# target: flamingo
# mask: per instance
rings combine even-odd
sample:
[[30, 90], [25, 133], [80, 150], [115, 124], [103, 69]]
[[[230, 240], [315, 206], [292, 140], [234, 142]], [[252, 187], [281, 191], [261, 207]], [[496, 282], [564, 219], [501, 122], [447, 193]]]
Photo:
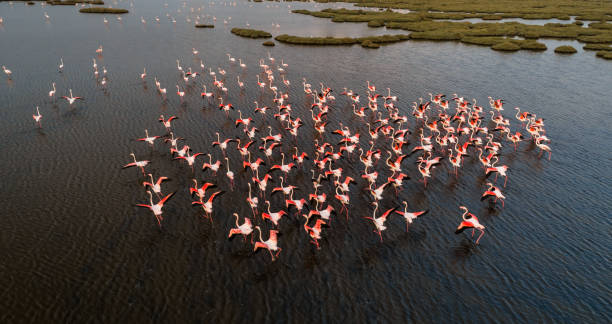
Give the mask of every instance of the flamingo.
[[39, 107], [37, 106], [36, 105], [36, 110], [37, 114], [32, 116], [35, 122], [36, 123], [40, 126], [39, 127], [41, 126], [41, 122], [42, 116], [39, 111]]
[[475, 228], [476, 229], [480, 230], [481, 234], [476, 240], [476, 244], [480, 244], [479, 243], [480, 238], [484, 235], [484, 231], [485, 227], [481, 225], [476, 216], [468, 212], [467, 208], [463, 206], [458, 207], [463, 210], [462, 219], [463, 220], [457, 228], [454, 234], [458, 234], [464, 231], [465, 229], [472, 228], [472, 236], [473, 238]]
[[386, 221], [388, 216], [397, 209], [396, 207], [388, 210], [379, 217], [377, 219], [376, 214], [379, 206], [377, 202], [373, 202], [372, 204], [374, 204], [375, 208], [372, 217], [364, 217], [364, 218], [372, 220], [376, 228], [375, 232], [377, 231], [379, 235], [382, 244], [383, 241], [382, 236], [382, 231], [386, 230], [386, 226], [383, 225]]
[[224, 193], [223, 191], [217, 191], [212, 194], [206, 202], [200, 201], [194, 201], [193, 200], [192, 205], [201, 205], [204, 210], [206, 214], [206, 217], [210, 219], [211, 223], [213, 222], [212, 218], [213, 206], [212, 204], [215, 198]]
[[175, 116], [171, 116], [166, 120], [164, 116], [165, 115], [160, 115], [160, 118], [158, 119], [164, 126], [168, 132], [171, 132], [171, 122], [176, 119], [178, 119], [179, 118]]
[[11, 79], [12, 71], [8, 69], [3, 65], [2, 66], [3, 70], [6, 75], [7, 75], [8, 79]]
[[252, 178], [252, 181], [258, 184], [259, 190], [260, 188], [260, 193], [264, 195], [265, 197], [265, 192], [267, 187], [267, 183], [272, 177], [268, 174], [267, 174], [260, 180], [259, 181], [258, 176], [256, 173], [256, 176]]
[[199, 155], [203, 155], [203, 153], [196, 153], [192, 155], [189, 152], [187, 149], [186, 156], [179, 156], [174, 158], [177, 159], [184, 159], [188, 164], [191, 168], [193, 172], [194, 170], [193, 165], [195, 164], [195, 160]]
[[348, 208], [346, 207], [349, 203], [350, 202], [350, 198], [348, 195], [339, 193], [338, 191], [339, 189], [340, 188], [336, 187], [336, 193], [335, 197], [342, 205], [342, 209], [345, 210], [346, 214], [347, 222], [348, 220]]
[[182, 101], [183, 96], [184, 98], [185, 92], [180, 90], [179, 85], [176, 85], [177, 90], [176, 94], [177, 92], [177, 94], [180, 98]]
[[234, 235], [239, 234], [243, 235], [244, 240], [246, 241], [246, 237], [252, 233], [253, 231], [253, 227], [251, 221], [248, 217], [245, 217], [245, 222], [241, 225], [240, 226], [238, 222], [239, 220], [239, 216], [236, 212], [232, 215], [236, 217], [236, 228], [231, 228], [229, 234], [228, 238], [230, 238]]
[[273, 165], [268, 172], [270, 172], [276, 170], [280, 170], [285, 173], [285, 178], [291, 170], [291, 169], [295, 167], [295, 164], [292, 162], [288, 164], [284, 164], [284, 160], [285, 156], [283, 152], [281, 152], [282, 160], [280, 165]]
[[60, 58], [60, 65], [58, 66], [59, 68], [59, 72], [62, 72], [63, 70], [64, 65], [63, 58]]
[[139, 167], [141, 170], [143, 175], [145, 174], [144, 167], [150, 163], [151, 162], [147, 160], [137, 161], [135, 156], [134, 153], [130, 153], [130, 154], [133, 158], [134, 162], [124, 165], [123, 168], [126, 168], [134, 166]]
[[268, 219], [273, 222], [275, 226], [278, 226], [278, 223], [283, 216], [288, 214], [287, 213], [287, 212], [283, 210], [281, 210], [278, 212], [271, 213], [270, 208], [270, 203], [267, 199], [265, 202], [266, 203], [268, 212], [266, 213], [262, 213], [262, 220], [267, 219]]
[[294, 189], [297, 189], [297, 187], [292, 185], [284, 186], [284, 179], [283, 177], [279, 177], [281, 183], [280, 187], [277, 187], [273, 188], [272, 193], [273, 194], [276, 192], [284, 192], [282, 193], [286, 196], [291, 194]]
[[161, 220], [163, 220], [162, 214], [163, 212], [162, 210], [163, 206], [166, 202], [174, 193], [172, 193], [166, 196], [159, 201], [155, 204], [153, 204], [152, 195], [151, 191], [147, 191], [150, 197], [150, 202], [147, 206], [147, 204], [136, 204], [136, 206], [149, 208], [153, 213], [157, 220], [160, 228], [161, 228]]
[[170, 178], [166, 177], [159, 177], [157, 181], [155, 182], [153, 177], [151, 173], [148, 174], [151, 180], [151, 182], [146, 182], [148, 181], [143, 182], [143, 187], [150, 186], [154, 193], [156, 193], [159, 197], [161, 194], [161, 184], [164, 180], [168, 180]]
[[212, 170], [214, 175], [216, 176], [216, 174], [219, 169], [221, 165], [221, 163], [218, 159], [213, 165], [212, 161], [212, 157], [211, 154], [207, 154], [209, 158], [209, 163], [204, 163], [202, 167], [202, 170], [205, 171], [206, 169], [210, 169]]
[[499, 188], [495, 187], [492, 183], [487, 183], [488, 188], [483, 194], [481, 197], [481, 201], [486, 199], [489, 197], [495, 197], [495, 201], [496, 203], [498, 199], [502, 202], [502, 207], [504, 207], [504, 201], [505, 197], [502, 193]]
[[504, 165], [497, 167], [495, 165], [498, 161], [498, 157], [493, 157], [494, 161], [489, 168], [486, 169], [486, 175], [488, 176], [494, 172], [496, 173], [495, 181], [497, 178], [497, 174], [501, 175], [505, 177], [504, 186], [505, 188], [507, 181], [508, 177], [506, 173], [508, 170], [508, 166]]
[[198, 187], [197, 179], [193, 179], [194, 185], [194, 187], [190, 187], [190, 193], [191, 195], [196, 194], [196, 195], [199, 199], [199, 201], [203, 201], [205, 194], [206, 190], [210, 187], [214, 187], [217, 186], [211, 183], [205, 183], [200, 187]]
[[137, 141], [144, 141], [148, 143], [152, 146], [154, 145], [154, 141], [158, 138], [160, 138], [160, 136], [149, 136], [148, 131], [146, 128], [145, 131], [146, 136], [143, 138], [138, 138]]
[[251, 192], [251, 185], [252, 184], [248, 183], [249, 191], [249, 195], [247, 199], [246, 199], [248, 203], [252, 210], [254, 216], [255, 218], [255, 208], [256, 210], [258, 205], [258, 201], [259, 201], [257, 197], [252, 197]]
[[229, 163], [229, 158], [227, 157], [225, 157], [227, 169], [227, 171], [226, 175], [230, 181], [232, 191], [233, 191], [234, 183], [234, 175], [233, 171], [230, 170]]
[[70, 105], [71, 105], [77, 100], [85, 100], [81, 97], [74, 97], [72, 93], [72, 89], [69, 89], [70, 96], [62, 96], [62, 98], [67, 100]]
[[211, 92], [207, 92], [207, 90], [206, 85], [203, 85], [203, 92], [201, 94], [202, 97], [205, 98], [203, 97], [210, 98], [214, 96], [215, 95]]
[[321, 237], [322, 225], [327, 223], [325, 221], [321, 219], [317, 219], [315, 225], [311, 227], [307, 225], [310, 219], [310, 216], [303, 215], [306, 217], [306, 221], [304, 225], [304, 229], [309, 235], [312, 239], [312, 243], [315, 244], [317, 249], [319, 250], [320, 248], [318, 241]]
[[52, 85], [53, 90], [49, 91], [49, 97], [54, 97], [56, 92], [55, 82], [53, 82]]
[[[255, 243], [254, 247], [254, 251], [256, 251], [260, 248], [264, 248], [269, 251], [273, 262], [282, 250], [277, 244], [277, 238], [278, 230], [269, 230], [269, 238], [267, 241], [263, 241], [261, 230], [259, 226], [254, 227], [259, 231], [259, 239], [260, 241]], [[275, 255], [271, 251], [277, 251]]]
[[214, 141], [212, 144], [213, 147], [218, 145], [223, 152], [225, 156], [225, 151], [227, 148], [228, 143], [236, 141], [233, 139], [225, 139], [222, 143], [220, 140], [220, 136], [218, 132], [214, 133], [217, 135], [217, 141]]
[[408, 232], [408, 228], [411, 223], [417, 218], [422, 215], [426, 214], [429, 210], [413, 212], [408, 212], [407, 209], [407, 202], [403, 200], [404, 207], [404, 211], [395, 211], [396, 213], [401, 215], [405, 218], [406, 222], [406, 232]]

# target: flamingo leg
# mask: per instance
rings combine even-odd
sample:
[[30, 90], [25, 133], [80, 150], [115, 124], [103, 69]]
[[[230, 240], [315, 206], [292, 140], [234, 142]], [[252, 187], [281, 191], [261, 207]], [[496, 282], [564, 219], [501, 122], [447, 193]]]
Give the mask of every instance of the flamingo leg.
[[480, 244], [479, 243], [480, 238], [484, 235], [484, 230], [481, 230], [481, 233], [478, 238], [476, 242], [476, 244]]

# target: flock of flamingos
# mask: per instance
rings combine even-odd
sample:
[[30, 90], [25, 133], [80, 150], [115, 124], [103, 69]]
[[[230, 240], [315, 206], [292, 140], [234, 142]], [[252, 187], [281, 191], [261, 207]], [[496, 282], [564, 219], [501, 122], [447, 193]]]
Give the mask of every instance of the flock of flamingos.
[[[318, 250], [323, 236], [327, 234], [332, 218], [343, 216], [347, 222], [356, 221], [351, 214], [351, 189], [359, 181], [367, 184], [373, 210], [371, 217], [366, 217], [382, 242], [387, 218], [402, 216], [407, 227], [428, 211], [410, 211], [406, 200], [394, 208], [379, 212], [379, 204], [384, 198], [395, 202], [399, 191], [410, 178], [405, 172], [409, 166], [405, 159], [417, 153], [416, 168], [426, 190], [428, 180], [437, 172], [436, 167], [445, 164], [457, 177], [468, 154], [477, 155], [485, 176], [494, 175], [483, 190], [481, 200], [491, 199], [503, 206], [505, 197], [500, 187], [505, 188], [509, 170], [500, 160], [503, 146], [508, 145], [517, 151], [521, 141], [533, 141], [541, 156], [543, 152], [551, 153], [542, 118], [515, 107], [516, 113], [510, 119], [504, 116], [504, 100], [489, 97], [489, 107], [485, 108], [456, 95], [429, 94], [431, 100], [413, 103], [408, 115], [401, 114], [397, 96], [392, 96], [390, 88], [383, 94], [368, 80], [362, 95], [346, 88], [337, 95], [345, 96], [350, 104], [343, 108], [334, 108], [336, 92], [320, 83], [320, 88], [311, 86], [304, 78], [300, 86], [313, 103], [309, 108], [292, 106], [287, 90], [295, 85], [285, 78], [288, 66], [284, 61], [278, 62], [268, 53], [268, 57], [259, 61], [256, 91], [267, 92], [274, 97], [269, 106], [257, 104], [237, 110], [228, 100], [226, 82], [236, 81], [240, 88], [246, 87], [245, 82], [228, 76], [226, 70], [206, 68], [201, 59], [198, 71], [176, 65], [185, 85], [176, 85], [176, 95], [182, 103], [185, 95], [184, 86], [202, 80], [202, 100], [212, 103], [242, 130], [242, 136], [224, 138], [218, 131], [211, 145], [224, 158], [214, 161], [210, 153], [201, 161], [205, 154], [193, 151], [173, 130], [180, 129], [180, 120], [173, 116], [159, 116], [161, 135], [151, 135], [145, 130], [145, 137], [137, 139], [153, 147], [163, 140], [175, 160], [190, 167], [193, 186], [189, 190], [193, 198], [192, 205], [202, 209], [204, 216], [212, 221], [216, 210], [215, 199], [225, 192], [233, 191], [238, 169], [245, 170], [238, 180], [248, 182], [249, 192], [243, 196], [252, 212], [252, 217], [233, 213], [236, 226], [227, 230], [229, 239], [238, 234], [254, 243], [254, 250], [267, 249], [274, 261], [281, 251], [277, 235], [279, 223], [290, 217], [303, 217], [303, 229]], [[148, 202], [136, 205], [149, 209], [161, 228], [163, 209], [173, 195], [163, 189], [164, 176], [155, 176], [146, 170], [152, 161], [140, 160], [131, 152], [131, 160], [124, 168], [137, 167], [144, 178], [139, 180], [146, 189]], [[455, 234], [471, 229], [471, 237], [478, 230], [477, 245], [485, 231], [485, 226], [465, 206], [458, 206], [462, 213]], [[304, 124], [298, 116], [310, 115], [317, 135], [310, 152], [299, 152], [297, 145], [300, 129]], [[333, 108], [348, 116], [352, 113], [367, 129], [365, 135], [342, 124], [332, 127], [328, 124], [327, 115]], [[312, 188], [300, 188], [303, 195], [296, 196], [297, 187], [291, 184], [299, 173], [311, 176]], [[358, 166], [357, 157], [362, 166], [360, 174], [347, 174], [337, 162], [347, 158]], [[101, 74], [94, 58], [92, 70], [102, 86], [106, 85], [106, 68]], [[229, 63], [246, 72], [246, 64], [227, 53]], [[83, 98], [74, 96], [70, 88], [68, 94], [60, 97], [70, 105]], [[154, 79], [159, 96], [166, 100], [167, 92], [158, 79]], [[243, 160], [231, 161], [227, 155], [228, 150], [237, 150]], [[281, 206], [272, 206], [270, 195], [283, 195]], [[42, 114], [37, 106], [33, 117], [36, 124], [41, 128]], [[411, 133], [419, 139], [417, 145], [411, 145], [408, 138]], [[267, 129], [255, 128], [255, 119], [260, 119]], [[56, 91], [54, 82], [48, 96], [55, 101]], [[204, 181], [198, 182], [195, 169], [201, 169]], [[270, 123], [275, 123], [283, 132], [274, 134]], [[145, 68], [140, 76], [144, 83], [149, 77]], [[223, 214], [229, 215], [233, 206], [224, 206]], [[3, 65], [4, 74], [11, 79], [12, 72]], [[264, 241], [262, 226], [270, 229]], [[64, 62], [60, 59], [59, 72], [64, 70]], [[102, 56], [103, 49], [101, 45], [95, 52]], [[206, 80], [212, 80], [212, 87], [206, 88]], [[258, 239], [254, 241], [254, 230], [258, 231]], [[229, 186], [224, 190], [217, 190], [218, 186]], [[511, 128], [511, 119], [518, 125]], [[195, 58], [199, 51], [192, 49]]]

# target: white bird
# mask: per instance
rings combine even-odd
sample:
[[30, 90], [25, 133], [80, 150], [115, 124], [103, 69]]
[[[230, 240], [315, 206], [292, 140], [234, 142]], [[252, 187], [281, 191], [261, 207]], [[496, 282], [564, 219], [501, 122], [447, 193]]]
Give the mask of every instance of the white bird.
[[10, 80], [11, 79], [12, 71], [8, 69], [3, 65], [2, 67], [4, 72], [7, 76]]

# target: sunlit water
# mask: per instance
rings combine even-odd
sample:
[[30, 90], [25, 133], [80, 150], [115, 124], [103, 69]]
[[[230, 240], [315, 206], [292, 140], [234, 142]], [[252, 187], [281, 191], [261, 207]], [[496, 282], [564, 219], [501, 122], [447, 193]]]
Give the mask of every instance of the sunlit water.
[[[112, 5], [131, 9], [120, 23], [112, 14], [106, 26], [101, 15], [77, 14], [77, 8], [0, 3], [4, 23], [0, 28], [0, 63], [13, 71], [12, 80], [0, 77], [1, 192], [3, 205], [0, 226], [0, 322], [238, 322], [253, 321], [302, 322], [309, 320], [364, 322], [532, 321], [559, 322], [606, 322], [610, 320], [610, 236], [611, 184], [610, 103], [612, 65], [585, 51], [569, 56], [553, 54], [551, 43], [547, 52], [499, 53], [484, 47], [445, 42], [403, 42], [372, 51], [359, 46], [345, 47], [260, 46], [262, 41], [235, 37], [228, 30], [246, 24], [278, 34], [358, 36], [388, 33], [362, 24], [334, 24], [328, 20], [287, 13], [294, 8], [322, 9], [326, 6], [303, 3], [237, 3], [235, 7], [216, 2], [169, 3], [166, 8], [161, 1], [138, 1], [132, 9], [127, 2]], [[301, 79], [331, 87], [338, 98], [329, 115], [328, 131], [339, 127], [339, 122], [361, 132], [364, 148], [368, 130], [350, 112], [350, 104], [338, 94], [346, 87], [365, 95], [365, 80], [371, 80], [382, 92], [391, 87], [403, 114], [410, 114], [410, 103], [432, 92], [474, 98], [487, 107], [487, 96], [506, 99], [505, 116], [513, 120], [515, 105], [544, 117], [553, 159], [539, 158], [536, 147], [524, 141], [516, 154], [508, 144], [501, 159], [510, 169], [504, 208], [479, 200], [486, 181], [478, 161], [469, 157], [456, 180], [444, 165], [436, 169], [425, 191], [411, 156], [403, 165], [411, 178], [396, 199], [391, 189], [386, 194], [380, 209], [400, 206], [405, 199], [412, 210], [431, 210], [406, 232], [402, 218], [390, 217], [382, 244], [367, 219], [373, 211], [362, 178], [351, 189], [350, 221], [339, 215], [333, 218], [317, 252], [302, 229], [303, 219], [294, 214], [280, 223], [280, 258], [272, 263], [266, 251], [253, 254], [251, 245], [238, 238], [228, 242], [227, 233], [234, 224], [233, 212], [251, 216], [245, 200], [249, 173], [239, 171], [240, 158], [233, 148], [228, 154], [238, 178], [233, 193], [222, 171], [216, 180], [209, 172], [196, 171], [197, 179], [215, 182], [226, 192], [215, 202], [214, 223], [202, 217], [201, 209], [190, 207], [191, 169], [170, 159], [167, 146], [159, 141], [153, 149], [135, 139], [144, 136], [145, 127], [152, 134], [165, 134], [158, 115], [178, 115], [173, 128], [197, 152], [210, 152], [219, 160], [223, 154], [209, 145], [218, 131], [226, 138], [243, 135], [230, 119], [199, 95], [203, 83], [212, 88], [212, 78], [206, 74], [186, 89], [176, 69], [176, 60], [199, 71], [199, 61], [190, 52], [195, 46], [207, 67], [226, 69], [230, 101], [246, 115], [253, 116], [260, 130], [271, 124], [275, 133], [282, 131], [270, 114], [264, 119], [252, 113], [255, 101], [272, 106], [271, 91], [262, 93], [255, 83], [259, 59], [270, 55], [289, 64], [286, 76], [292, 83], [289, 91], [295, 114], [305, 122], [296, 146], [312, 154], [314, 135], [309, 109], [312, 100], [302, 92]], [[120, 168], [130, 161], [129, 152], [153, 162], [146, 170], [170, 178], [163, 191], [177, 193], [165, 206], [161, 231], [150, 212], [133, 206], [148, 201], [138, 170]], [[486, 234], [476, 248], [468, 235], [453, 234], [460, 219], [459, 205], [467, 205], [486, 227]], [[290, 177], [298, 198], [313, 192], [308, 165]], [[194, 29], [196, 13], [186, 13], [191, 6], [205, 6], [202, 15], [217, 18], [214, 29]], [[46, 95], [55, 81], [60, 95], [67, 95], [69, 89], [86, 100], [69, 107], [64, 100], [53, 102]], [[106, 90], [93, 78], [93, 58], [109, 71]], [[357, 177], [362, 168], [356, 156], [338, 165]], [[169, 90], [166, 102], [156, 92], [153, 75]], [[31, 117], [38, 105], [43, 115], [42, 130], [35, 126]], [[247, 70], [228, 62], [226, 52], [245, 61]], [[182, 103], [174, 93], [176, 83], [188, 92]], [[248, 87], [241, 92], [234, 81], [239, 74]], [[273, 210], [281, 209], [281, 195], [272, 198]], [[282, 150], [290, 154], [295, 143], [288, 139]], [[63, 74], [56, 71], [61, 56], [66, 64]], [[143, 67], [147, 67], [147, 83], [140, 80]], [[94, 50], [103, 44], [103, 57], [97, 57]], [[325, 139], [336, 143], [339, 137], [328, 134]], [[323, 189], [332, 195], [332, 186], [326, 183]], [[408, 150], [418, 143], [413, 134]], [[178, 20], [173, 25], [165, 13]]]

